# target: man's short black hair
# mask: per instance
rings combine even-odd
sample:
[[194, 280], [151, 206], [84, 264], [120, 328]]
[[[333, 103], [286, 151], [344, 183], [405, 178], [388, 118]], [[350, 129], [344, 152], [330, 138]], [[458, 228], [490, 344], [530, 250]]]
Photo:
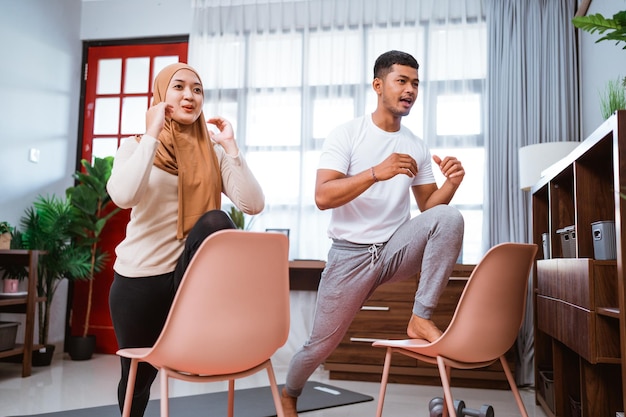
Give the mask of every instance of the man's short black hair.
[[392, 50], [381, 54], [377, 59], [374, 66], [374, 78], [383, 78], [391, 71], [391, 67], [395, 64], [409, 66], [417, 70], [419, 69], [419, 65], [416, 59], [411, 55], [402, 51]]

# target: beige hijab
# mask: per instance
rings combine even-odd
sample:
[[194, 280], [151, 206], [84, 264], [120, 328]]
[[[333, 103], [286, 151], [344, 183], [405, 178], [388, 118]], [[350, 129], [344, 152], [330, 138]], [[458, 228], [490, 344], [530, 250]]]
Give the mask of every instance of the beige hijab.
[[[158, 138], [160, 142], [153, 165], [171, 174], [178, 176], [178, 206], [177, 239], [182, 239], [187, 236], [190, 230], [199, 218], [207, 211], [221, 208], [222, 179], [218, 160], [209, 137], [203, 112], [192, 125], [184, 125], [167, 118], [163, 129]], [[196, 71], [186, 64], [176, 63], [168, 66], [159, 72], [154, 83], [153, 105], [163, 102], [170, 82], [174, 74], [181, 69], [187, 69], [193, 72], [200, 78]]]

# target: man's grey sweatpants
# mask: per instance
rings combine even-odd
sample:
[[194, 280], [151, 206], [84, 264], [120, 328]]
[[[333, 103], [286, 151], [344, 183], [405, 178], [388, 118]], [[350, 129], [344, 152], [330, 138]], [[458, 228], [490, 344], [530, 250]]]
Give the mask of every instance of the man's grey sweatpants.
[[[421, 213], [402, 225], [386, 243], [369, 245], [352, 243], [344, 241], [334, 241], [329, 251], [327, 263], [322, 275], [318, 290], [317, 301], [311, 334], [308, 340], [293, 357], [290, 363], [285, 386], [288, 394], [295, 397], [299, 396], [307, 380], [321, 363], [328, 357], [341, 341], [356, 314], [375, 289], [383, 283], [403, 280], [420, 273], [419, 285], [416, 294], [412, 313], [423, 318], [430, 318], [447, 283], [461, 249], [464, 229], [463, 219], [458, 210], [447, 205], [439, 205]], [[407, 325], [411, 316], [407, 311]]]

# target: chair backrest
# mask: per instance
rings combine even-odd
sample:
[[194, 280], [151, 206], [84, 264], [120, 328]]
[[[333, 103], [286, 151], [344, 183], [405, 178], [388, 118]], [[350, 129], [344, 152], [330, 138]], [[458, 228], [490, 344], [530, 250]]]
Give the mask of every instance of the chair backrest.
[[216, 375], [240, 372], [251, 368], [270, 358], [287, 340], [290, 325], [289, 290], [288, 240], [284, 234], [235, 230], [223, 230], [210, 235], [201, 245], [189, 265], [180, 285], [164, 327], [150, 354], [150, 362], [176, 370], [195, 374]]
[[440, 339], [434, 342], [440, 355], [464, 362], [483, 362], [496, 359], [505, 353], [513, 345], [523, 322], [526, 303], [529, 277], [538, 247], [534, 244], [504, 243], [492, 247], [477, 265], [470, 277], [462, 294], [450, 324]]

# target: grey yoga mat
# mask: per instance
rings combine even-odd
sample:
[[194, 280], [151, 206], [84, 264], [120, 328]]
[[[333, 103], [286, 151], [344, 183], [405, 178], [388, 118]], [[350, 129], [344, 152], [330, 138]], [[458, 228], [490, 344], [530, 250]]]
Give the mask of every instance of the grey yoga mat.
[[[373, 397], [322, 383], [312, 381], [308, 381], [298, 402], [298, 413], [364, 402], [373, 400]], [[170, 415], [178, 417], [213, 416], [225, 416], [227, 411], [227, 391], [180, 397], [169, 398]], [[269, 385], [262, 387], [235, 390], [235, 398], [234, 413], [235, 417], [275, 417], [276, 413]], [[108, 405], [96, 407], [30, 415], [28, 417], [120, 417], [118, 405]], [[150, 400], [144, 417], [156, 417], [160, 416], [159, 399]], [[12, 416], [16, 417], [26, 417], [28, 416]]]

